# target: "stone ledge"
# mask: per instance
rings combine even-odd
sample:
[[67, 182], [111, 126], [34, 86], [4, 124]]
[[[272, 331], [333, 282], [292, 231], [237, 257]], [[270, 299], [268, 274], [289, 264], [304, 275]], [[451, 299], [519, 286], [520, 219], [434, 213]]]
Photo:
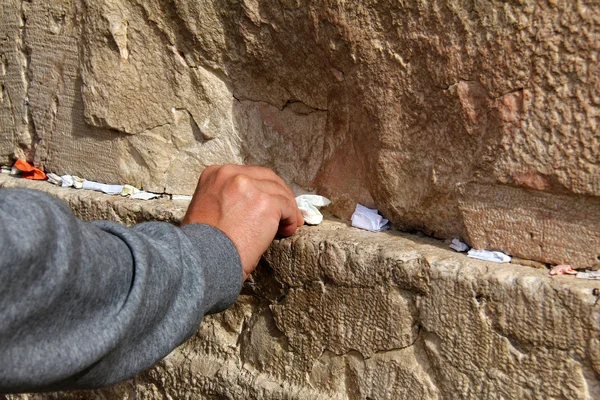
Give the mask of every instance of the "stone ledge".
[[0, 188], [24, 188], [33, 189], [45, 192], [67, 202], [77, 216], [83, 220], [104, 219], [118, 222], [129, 225], [140, 222], [153, 220], [174, 223], [179, 223], [183, 218], [187, 209], [189, 201], [175, 201], [164, 199], [158, 199], [150, 201], [140, 200], [135, 200], [115, 195], [108, 195], [103, 193], [87, 190], [80, 190], [72, 188], [65, 188], [53, 185], [45, 181], [34, 181], [17, 178], [4, 174], [0, 178]]
[[[116, 399], [128, 394], [150, 399], [195, 397], [278, 399], [326, 399], [551, 398], [585, 399], [600, 397], [600, 314], [594, 290], [600, 283], [565, 277], [549, 277], [546, 271], [518, 265], [486, 263], [448, 250], [443, 242], [396, 232], [372, 233], [355, 229], [340, 221], [327, 220], [319, 227], [303, 227], [293, 237], [274, 241], [252, 280], [247, 283], [236, 305], [222, 314], [206, 317], [197, 335], [152, 369], [130, 381], [95, 393], [101, 398]], [[46, 191], [67, 201], [82, 218], [107, 218], [127, 223], [151, 219], [178, 222], [188, 204], [163, 200], [143, 202], [105, 195], [54, 187], [49, 184], [0, 177], [0, 187], [28, 187]], [[60, 398], [79, 398], [82, 394], [72, 393]]]

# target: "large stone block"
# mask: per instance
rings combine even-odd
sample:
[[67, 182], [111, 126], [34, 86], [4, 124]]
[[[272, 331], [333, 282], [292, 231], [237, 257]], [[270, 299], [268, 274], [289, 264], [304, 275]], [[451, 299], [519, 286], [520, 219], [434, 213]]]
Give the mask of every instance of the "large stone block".
[[25, 10], [28, 5], [20, 1], [11, 1], [3, 1], [0, 5], [0, 38], [0, 99], [0, 164], [10, 164], [18, 157], [31, 158], [31, 152], [32, 139], [30, 129], [29, 101], [27, 95], [29, 87], [29, 67], [31, 49], [27, 45], [24, 40], [26, 36], [26, 25]]

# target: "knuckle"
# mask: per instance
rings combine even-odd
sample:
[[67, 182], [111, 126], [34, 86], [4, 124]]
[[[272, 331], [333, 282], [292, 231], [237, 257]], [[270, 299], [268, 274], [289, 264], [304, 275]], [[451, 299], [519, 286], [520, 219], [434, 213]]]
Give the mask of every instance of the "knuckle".
[[260, 191], [255, 195], [257, 203], [265, 207], [270, 207], [270, 206], [272, 202], [272, 196], [264, 192]]
[[200, 179], [206, 179], [208, 178], [220, 168], [220, 166], [216, 165], [211, 165], [206, 167], [205, 167], [200, 176]]
[[252, 179], [246, 175], [242, 174], [238, 174], [233, 176], [232, 181], [232, 185], [234, 190], [248, 194], [251, 194], [253, 191]]
[[266, 214], [273, 211], [274, 207], [274, 202], [272, 196], [266, 193], [260, 191], [254, 195], [253, 203], [256, 210], [262, 215]]
[[218, 173], [222, 178], [227, 178], [240, 174], [240, 167], [239, 165], [231, 164], [226, 164], [220, 166]]
[[225, 175], [229, 175], [232, 174], [235, 167], [233, 165], [227, 164], [226, 165], [222, 165], [218, 171]]
[[227, 179], [230, 175], [231, 177], [231, 170], [229, 166], [228, 165], [224, 165], [217, 168], [219, 169], [215, 171], [215, 175], [218, 180], [222, 180]]

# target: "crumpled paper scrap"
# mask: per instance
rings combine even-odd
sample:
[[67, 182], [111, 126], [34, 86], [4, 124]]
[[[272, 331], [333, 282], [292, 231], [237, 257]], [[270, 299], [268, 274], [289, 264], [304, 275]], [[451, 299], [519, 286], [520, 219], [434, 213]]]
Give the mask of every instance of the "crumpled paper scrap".
[[557, 265], [552, 268], [549, 272], [550, 275], [574, 275], [578, 274], [578, 271], [574, 270], [571, 265], [563, 264], [559, 265]]
[[125, 184], [123, 187], [123, 189], [120, 194], [122, 195], [120, 196], [130, 196], [140, 192], [140, 190], [135, 187], [131, 185]]
[[494, 251], [482, 250], [471, 249], [468, 253], [468, 257], [482, 260], [500, 263], [507, 263], [511, 261], [512, 257], [503, 253], [498, 251]]
[[122, 196], [128, 197], [132, 199], [144, 200], [148, 200], [159, 197], [161, 195], [154, 193], [150, 192], [142, 191], [131, 185], [125, 184], [120, 194]]
[[322, 196], [318, 195], [308, 194], [296, 196], [296, 201], [297, 205], [301, 212], [305, 223], [309, 225], [317, 225], [321, 223], [323, 219], [323, 215], [321, 213], [317, 208], [327, 206], [332, 202], [330, 200]]
[[466, 252], [469, 248], [469, 246], [461, 241], [457, 238], [454, 238], [449, 246], [452, 249], [458, 252]]
[[352, 226], [374, 232], [378, 232], [389, 229], [390, 227], [389, 221], [379, 214], [378, 210], [368, 208], [358, 203], [352, 216]]
[[47, 173], [47, 179], [49, 183], [60, 186], [62, 185], [62, 178], [56, 174], [52, 173]]
[[83, 185], [84, 179], [74, 175], [64, 175], [60, 177], [61, 179], [61, 186], [64, 187], [74, 187], [75, 189], [79, 189], [83, 188]]
[[33, 180], [46, 180], [47, 178], [46, 174], [41, 169], [36, 167], [32, 165], [26, 161], [19, 159], [13, 164], [13, 169], [17, 169], [22, 177], [26, 179]]

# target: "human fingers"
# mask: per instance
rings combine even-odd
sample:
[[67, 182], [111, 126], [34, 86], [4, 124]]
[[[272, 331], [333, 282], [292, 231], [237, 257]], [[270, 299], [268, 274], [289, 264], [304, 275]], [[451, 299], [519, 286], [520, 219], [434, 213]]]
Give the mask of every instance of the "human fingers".
[[265, 180], [255, 180], [254, 185], [257, 189], [271, 197], [269, 206], [277, 213], [274, 216], [278, 217], [279, 226], [278, 231], [280, 235], [289, 236], [294, 233], [297, 227], [303, 225], [304, 221], [302, 215], [292, 194], [287, 191], [285, 187], [273, 181]]
[[[199, 197], [203, 192], [217, 190], [224, 190], [230, 184], [232, 179], [245, 184], [263, 182], [262, 186], [268, 193], [288, 196], [295, 204], [295, 196], [291, 190], [280, 177], [268, 168], [257, 166], [233, 165], [212, 165], [205, 168], [200, 177], [196, 190], [195, 197]], [[302, 226], [305, 222], [301, 212], [296, 205], [296, 226]], [[282, 234], [295, 230], [291, 228], [292, 223], [282, 222]], [[189, 212], [184, 221], [188, 220]], [[230, 194], [235, 197], [235, 192]], [[273, 183], [267, 186], [267, 182]], [[192, 201], [192, 209], [195, 204]]]
[[242, 174], [250, 178], [263, 181], [264, 180], [272, 181], [280, 185], [291, 195], [295, 197], [292, 191], [282, 178], [269, 168], [260, 166], [244, 165], [219, 165], [217, 166], [212, 166], [205, 168], [208, 170], [207, 177], [212, 178], [228, 179], [233, 176]]
[[[261, 180], [269, 180], [274, 182], [281, 186], [295, 201], [295, 195], [292, 191], [290, 187], [284, 182], [282, 178], [269, 168], [258, 166], [247, 166], [247, 169], [249, 176], [254, 177]], [[304, 223], [304, 219], [300, 210], [296, 206], [297, 212], [297, 226], [302, 226]]]
[[[281, 177], [276, 174], [271, 170], [267, 168], [258, 166], [249, 166], [248, 168], [249, 176], [254, 177], [263, 181], [267, 180], [275, 183], [285, 190], [295, 204], [295, 195], [289, 187], [283, 180]], [[304, 225], [304, 219], [300, 210], [296, 204], [296, 226], [298, 227]], [[279, 233], [285, 236], [290, 236], [281, 232]], [[292, 234], [296, 230], [292, 229]], [[282, 231], [286, 231], [285, 227]]]

